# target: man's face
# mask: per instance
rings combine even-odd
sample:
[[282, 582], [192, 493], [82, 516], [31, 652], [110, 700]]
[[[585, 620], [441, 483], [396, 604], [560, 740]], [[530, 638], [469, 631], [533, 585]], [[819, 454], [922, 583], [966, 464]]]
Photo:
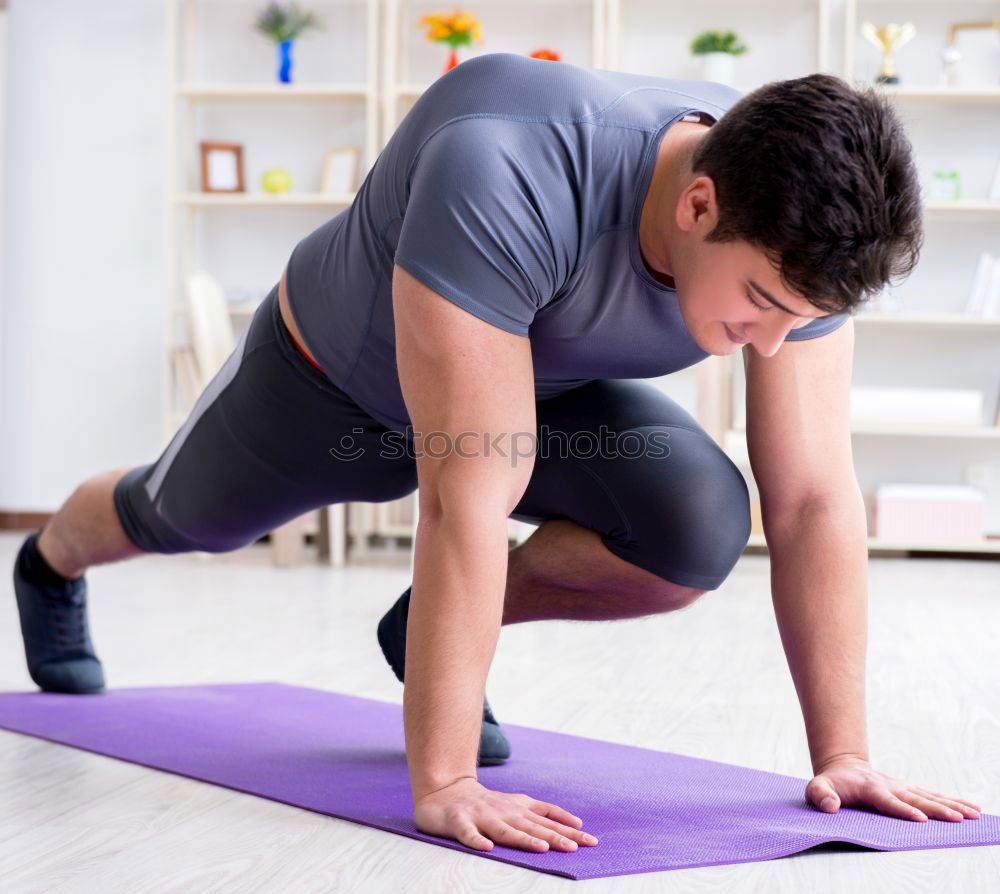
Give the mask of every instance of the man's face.
[[680, 310], [686, 327], [698, 345], [708, 353], [719, 355], [733, 354], [748, 342], [761, 356], [770, 357], [777, 351], [788, 332], [826, 314], [804, 299], [792, 293], [782, 284], [778, 271], [762, 251], [745, 242], [711, 243], [696, 235], [674, 263], [673, 273]]

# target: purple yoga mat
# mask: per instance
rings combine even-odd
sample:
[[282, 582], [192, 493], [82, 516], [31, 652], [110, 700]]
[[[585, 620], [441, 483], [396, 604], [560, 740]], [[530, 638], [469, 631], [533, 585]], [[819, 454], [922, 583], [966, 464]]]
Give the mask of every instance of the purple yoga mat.
[[38, 693], [0, 693], [0, 727], [215, 784], [495, 860], [574, 879], [588, 879], [652, 871], [764, 860], [789, 855], [829, 841], [848, 842], [883, 851], [1000, 844], [1000, 816], [983, 814], [979, 820], [912, 822], [847, 807], [829, 815], [804, 804], [805, 780], [718, 762], [504, 723], [514, 753], [506, 765], [478, 769], [482, 784], [556, 803], [584, 819], [584, 828], [601, 839], [599, 845], [570, 852], [531, 853], [494, 844], [492, 852], [477, 852], [453, 840], [423, 834], [414, 827], [400, 705], [274, 682], [114, 690], [98, 695], [79, 696]]

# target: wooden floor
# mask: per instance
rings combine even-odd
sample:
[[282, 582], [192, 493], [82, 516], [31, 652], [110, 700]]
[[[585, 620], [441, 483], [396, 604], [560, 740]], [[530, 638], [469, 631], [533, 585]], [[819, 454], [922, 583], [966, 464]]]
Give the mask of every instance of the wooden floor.
[[[1000, 846], [893, 853], [813, 851], [781, 860], [576, 882], [507, 865], [26, 736], [0, 731], [0, 892], [301, 892], [309, 891], [422, 892], [485, 891], [741, 892], [1000, 891]], [[801, 719], [777, 635], [769, 598], [767, 557], [745, 556], [724, 586], [682, 612], [614, 623], [547, 622], [503, 628], [487, 691], [499, 719], [510, 722], [724, 761], [807, 778], [811, 775]], [[274, 569], [261, 546], [222, 557], [148, 557], [89, 573], [92, 629], [111, 687], [277, 680], [401, 703], [402, 689], [385, 664], [374, 637], [375, 622], [409, 582], [406, 556], [365, 567]], [[1000, 563], [994, 561], [876, 559], [871, 561], [870, 730], [873, 759], [879, 768], [931, 789], [969, 798], [990, 814], [1000, 811]], [[0, 606], [0, 691], [29, 690], [12, 589], [6, 582]], [[1, 534], [0, 566], [9, 569], [21, 535]]]

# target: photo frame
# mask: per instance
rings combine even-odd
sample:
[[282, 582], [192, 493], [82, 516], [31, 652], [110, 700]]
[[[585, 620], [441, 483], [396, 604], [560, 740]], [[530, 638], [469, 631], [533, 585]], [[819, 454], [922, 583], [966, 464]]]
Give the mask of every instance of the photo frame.
[[242, 144], [232, 143], [202, 141], [200, 144], [201, 192], [222, 193], [241, 193], [245, 191], [245, 183]]
[[320, 193], [327, 194], [354, 193], [358, 187], [358, 177], [360, 165], [360, 149], [356, 146], [335, 147], [325, 153], [320, 188]]

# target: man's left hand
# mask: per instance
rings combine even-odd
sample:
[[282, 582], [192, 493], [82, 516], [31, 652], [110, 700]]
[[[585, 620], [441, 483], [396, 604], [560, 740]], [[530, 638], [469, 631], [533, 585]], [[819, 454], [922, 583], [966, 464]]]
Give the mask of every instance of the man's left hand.
[[873, 769], [868, 761], [858, 758], [846, 757], [835, 759], [817, 769], [815, 777], [806, 785], [806, 801], [824, 812], [836, 812], [841, 806], [872, 808], [886, 815], [917, 821], [926, 821], [930, 817], [943, 820], [979, 819], [980, 807], [966, 800], [942, 795], [887, 775]]

